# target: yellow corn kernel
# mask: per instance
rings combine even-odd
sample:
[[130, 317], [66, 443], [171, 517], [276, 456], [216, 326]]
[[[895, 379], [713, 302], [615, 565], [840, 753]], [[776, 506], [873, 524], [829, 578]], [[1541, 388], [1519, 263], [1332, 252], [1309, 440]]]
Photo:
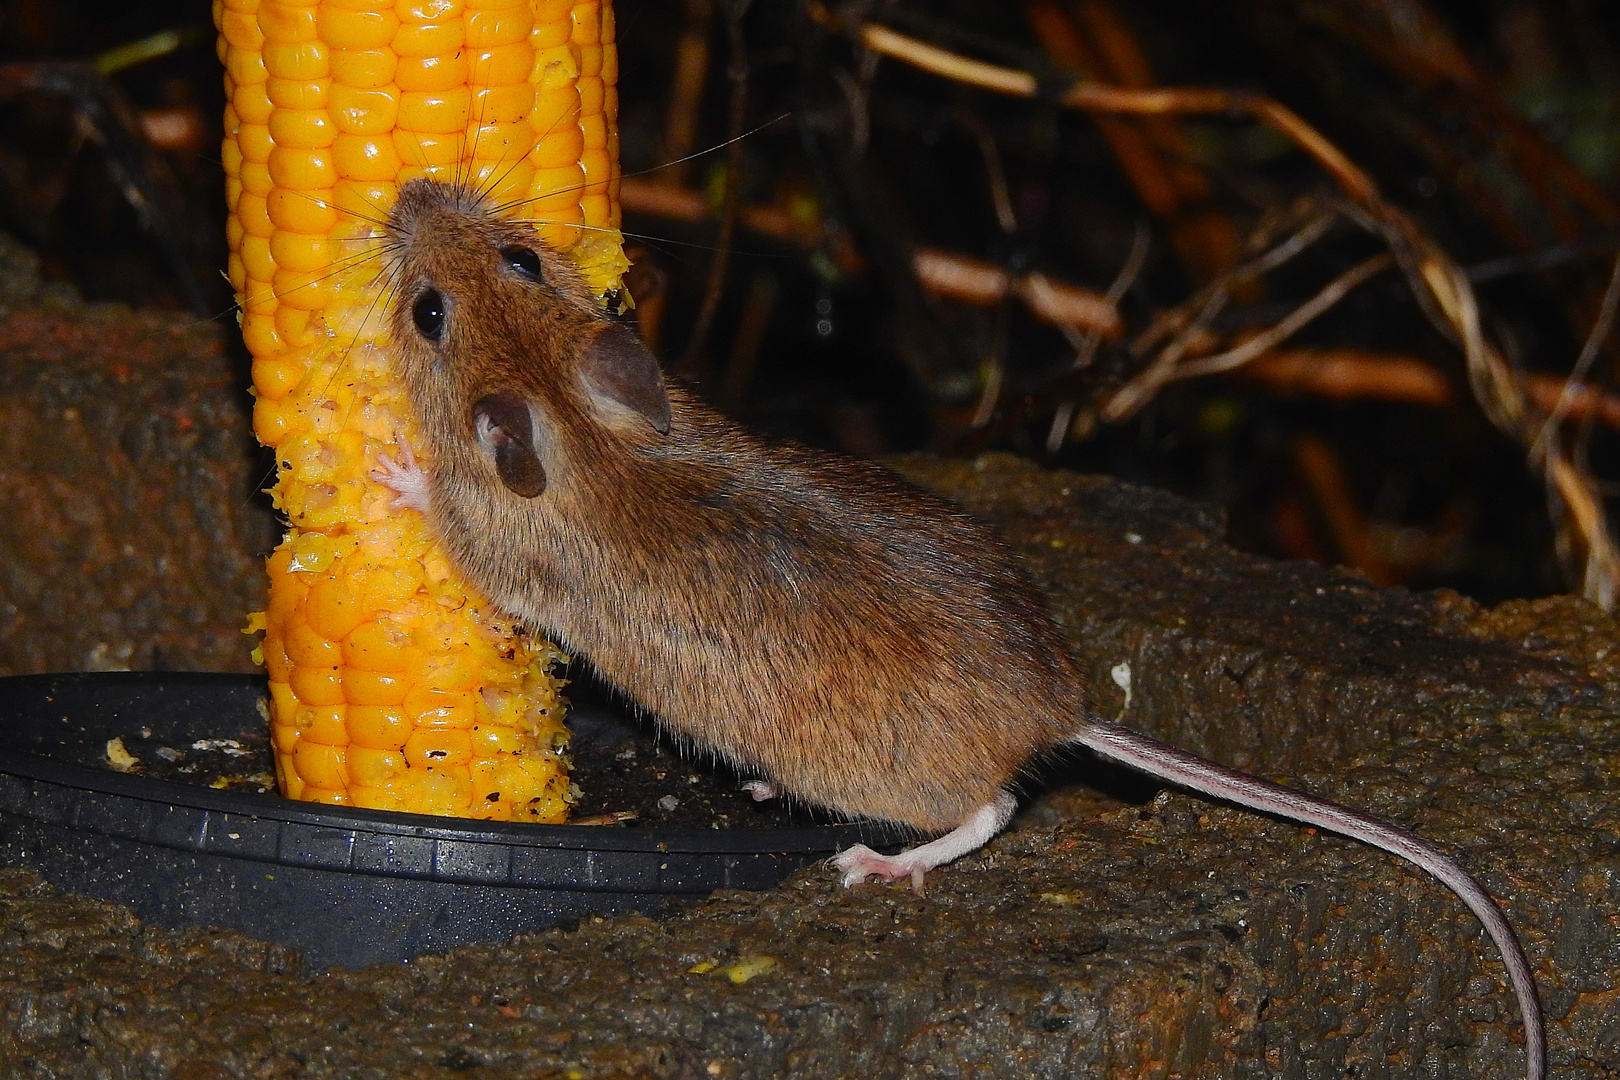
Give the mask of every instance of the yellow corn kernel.
[[292, 232], [328, 236], [339, 221], [337, 212], [331, 203], [331, 190], [311, 189], [295, 192], [284, 189], [274, 189], [264, 201], [267, 216], [275, 227]]
[[465, 32], [461, 19], [437, 22], [402, 24], [393, 38], [392, 47], [395, 53], [402, 58], [450, 57], [460, 52], [465, 42]]
[[465, 135], [470, 113], [470, 95], [464, 85], [441, 91], [408, 91], [401, 94], [398, 111], [398, 127], [413, 132]]
[[295, 724], [301, 740], [332, 746], [348, 746], [351, 740], [347, 723], [347, 705], [302, 709]]
[[348, 718], [350, 737], [355, 745], [378, 750], [400, 751], [415, 729], [415, 721], [399, 706], [376, 706], [350, 705]]
[[508, 85], [490, 85], [474, 91], [471, 101], [471, 115], [481, 123], [510, 122], [528, 118], [535, 101], [535, 90], [526, 80]]
[[321, 109], [327, 106], [331, 87], [331, 79], [289, 79], [272, 76], [264, 85], [263, 90], [272, 107], [289, 110]]
[[332, 101], [334, 124], [339, 132], [352, 135], [375, 135], [391, 132], [398, 122], [400, 93], [391, 86], [375, 87], [354, 87], [340, 83], [334, 89]]
[[317, 15], [318, 36], [334, 49], [364, 49], [381, 47], [389, 44], [398, 28], [399, 21], [392, 8], [372, 9], [357, 11], [344, 9], [333, 4], [322, 4]]
[[324, 44], [317, 41], [274, 43], [267, 39], [263, 52], [264, 69], [272, 76], [290, 80], [308, 80], [324, 78], [329, 75], [328, 50]]
[[[395, 749], [379, 749], [351, 744], [347, 749], [346, 760], [353, 785], [384, 790], [407, 769], [408, 765], [402, 752]], [[357, 797], [356, 804], [367, 805]]]
[[429, 91], [450, 89], [466, 85], [469, 75], [469, 64], [464, 52], [458, 50], [452, 53], [417, 56], [399, 55], [395, 69], [395, 80], [400, 89], [406, 91]]
[[327, 802], [340, 801], [332, 795], [341, 795], [348, 786], [346, 759], [346, 748], [331, 746], [301, 738], [291, 756], [294, 768], [307, 786], [317, 791], [305, 796]]
[[264, 125], [268, 123], [273, 106], [268, 94], [268, 81], [254, 84], [238, 86], [229, 94], [230, 108], [234, 111], [237, 122]]
[[353, 186], [354, 181], [388, 181], [400, 174], [402, 161], [394, 145], [391, 133], [380, 133], [378, 137], [355, 135], [339, 135], [333, 144], [334, 162], [340, 174], [346, 178], [335, 191], [336, 206], [352, 215], [375, 212], [372, 192], [363, 191]]
[[316, 13], [314, 7], [302, 7], [273, 0], [264, 0], [258, 10], [258, 24], [266, 41], [284, 43], [313, 41], [317, 39], [316, 24]]
[[272, 586], [267, 610], [250, 621], [265, 637], [255, 653], [268, 669], [277, 778], [288, 797], [387, 809], [528, 821], [560, 821], [566, 816], [569, 785], [560, 751], [566, 744], [555, 647], [521, 633], [456, 576], [420, 514], [392, 509], [393, 494], [368, 476], [415, 428], [376, 310], [386, 276], [374, 237], [402, 182], [424, 173], [474, 183], [503, 201], [523, 200], [541, 238], [573, 257], [599, 295], [618, 288], [625, 263], [617, 230], [613, 20], [610, 7], [593, 0], [215, 0], [227, 92], [225, 161], [231, 254], [228, 272], [242, 308], [244, 339], [254, 356], [255, 430], [278, 458], [273, 500], [288, 520], [287, 538], [267, 562]]
[[392, 87], [399, 59], [388, 46], [369, 49], [333, 49], [329, 62], [335, 84], [361, 89]]

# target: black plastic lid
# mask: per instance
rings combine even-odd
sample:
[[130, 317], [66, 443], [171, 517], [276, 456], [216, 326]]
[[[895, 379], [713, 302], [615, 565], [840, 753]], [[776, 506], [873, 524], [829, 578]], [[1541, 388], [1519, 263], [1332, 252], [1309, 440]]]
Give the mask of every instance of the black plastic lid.
[[0, 864], [30, 866], [63, 888], [132, 905], [141, 917], [165, 926], [220, 925], [299, 949], [313, 968], [403, 959], [458, 944], [509, 940], [511, 934], [591, 913], [658, 910], [674, 897], [706, 894], [720, 888], [771, 888], [788, 874], [857, 841], [891, 846], [901, 838], [886, 826], [848, 825], [790, 829], [683, 829], [521, 825], [327, 806], [120, 773], [105, 767], [107, 742], [117, 736], [132, 745], [191, 745], [195, 740], [228, 738], [264, 744], [263, 678], [209, 673], [73, 673], [0, 678]]

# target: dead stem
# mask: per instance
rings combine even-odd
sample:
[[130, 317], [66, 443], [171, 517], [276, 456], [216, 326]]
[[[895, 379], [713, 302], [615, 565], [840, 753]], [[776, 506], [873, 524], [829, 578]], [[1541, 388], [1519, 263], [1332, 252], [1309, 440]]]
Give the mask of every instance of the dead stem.
[[[1150, 232], [1144, 223], [1139, 222], [1134, 234], [1131, 251], [1103, 298], [1114, 310], [1134, 283], [1145, 265], [1151, 244]], [[1056, 410], [1048, 435], [1046, 447], [1048, 455], [1055, 455], [1060, 450], [1071, 429], [1078, 406], [1076, 401], [1071, 399], [1062, 401]], [[1070, 365], [1070, 371], [1082, 370], [1093, 362], [1103, 337], [1101, 332], [1094, 328], [1082, 335], [1070, 334], [1070, 345], [1075, 348], [1075, 355]]]
[[731, 89], [729, 107], [727, 159], [720, 225], [703, 299], [697, 319], [680, 364], [680, 371], [701, 382], [708, 373], [704, 353], [708, 335], [718, 311], [722, 296], [741, 203], [744, 125], [748, 96], [749, 57], [741, 22], [752, 0], [721, 0], [724, 6], [731, 55], [727, 71]]
[[1081, 287], [1055, 280], [1037, 272], [1016, 277], [994, 263], [936, 249], [920, 247], [915, 250], [914, 267], [921, 284], [942, 297], [980, 306], [997, 304], [1010, 294], [1022, 300], [1035, 316], [1064, 330], [1098, 334], [1107, 338], [1118, 337], [1123, 328], [1116, 301]]
[[[1280, 213], [1268, 214], [1248, 239], [1246, 249], [1251, 258], [1234, 266], [1202, 288], [1183, 304], [1159, 313], [1148, 327], [1130, 345], [1131, 356], [1145, 356], [1170, 334], [1182, 331], [1192, 316], [1188, 313], [1201, 309], [1215, 294], [1228, 295], [1292, 259], [1323, 237], [1336, 221], [1336, 210], [1319, 209], [1318, 200], [1304, 199]], [[1294, 233], [1282, 241], [1273, 243], [1275, 235], [1287, 228], [1295, 228]]]
[[1343, 562], [1358, 569], [1379, 585], [1395, 584], [1397, 576], [1385, 557], [1370, 525], [1358, 506], [1340, 456], [1330, 443], [1316, 435], [1306, 434], [1297, 438], [1293, 448], [1294, 464], [1323, 517]]
[[[1129, 118], [1098, 113], [1091, 117], [1144, 205], [1166, 232], [1172, 249], [1198, 285], [1210, 281], [1237, 260], [1242, 246], [1237, 226], [1213, 201], [1214, 184], [1176, 117], [1166, 116]], [[1158, 86], [1149, 58], [1130, 25], [1110, 0], [1091, 0], [1062, 7], [1054, 0], [1030, 0], [1026, 8], [1026, 18], [1053, 62], [1073, 76], [1130, 89], [1145, 90]]]
[[686, 0], [686, 24], [675, 46], [675, 61], [669, 91], [669, 102], [659, 160], [674, 163], [654, 176], [654, 183], [678, 187], [686, 182], [690, 164], [689, 158], [696, 144], [697, 120], [709, 67], [709, 27], [712, 16], [711, 0]]
[[1561, 392], [1530, 448], [1531, 460], [1539, 460], [1545, 455], [1547, 447], [1557, 438], [1558, 430], [1580, 391], [1584, 389], [1584, 384], [1599, 350], [1612, 329], [1617, 303], [1620, 299], [1620, 257], [1617, 257], [1596, 318]]
[[[1327, 233], [1337, 216], [1333, 211], [1316, 211], [1289, 237], [1223, 274], [1179, 308], [1156, 320], [1131, 346], [1132, 355], [1145, 355], [1174, 326], [1175, 336], [1158, 353], [1151, 363], [1102, 403], [1100, 417], [1115, 423], [1140, 411], [1164, 385], [1179, 378], [1176, 370], [1185, 356], [1206, 341], [1208, 328], [1230, 299], [1234, 290], [1294, 258]], [[1251, 250], [1264, 244], [1281, 221], [1265, 221], [1250, 242]], [[1310, 209], [1307, 203], [1293, 209], [1292, 217]]]
[[[1319, 348], [1274, 349], [1241, 368], [1240, 377], [1265, 384], [1278, 393], [1293, 393], [1340, 401], [1372, 399], [1443, 408], [1455, 400], [1449, 382], [1432, 364], [1413, 356], [1370, 352], [1359, 348]], [[1620, 429], [1620, 397], [1596, 387], [1547, 374], [1532, 373], [1525, 376], [1525, 391], [1535, 408], [1546, 413], [1558, 407], [1562, 398], [1567, 418]]]
[[[1535, 421], [1521, 382], [1499, 351], [1484, 338], [1475, 297], [1467, 278], [1445, 252], [1406, 215], [1383, 199], [1372, 179], [1291, 109], [1267, 97], [1207, 88], [1132, 90], [1079, 82], [1058, 95], [1058, 102], [1073, 109], [1129, 115], [1246, 113], [1282, 133], [1323, 168], [1385, 238], [1426, 313], [1462, 344], [1474, 397], [1493, 424], [1528, 448], [1538, 446], [1539, 422]], [[1554, 441], [1548, 440], [1539, 463], [1563, 513], [1585, 547], [1583, 594], [1611, 610], [1620, 584], [1620, 555], [1616, 552], [1596, 484]], [[875, 24], [860, 25], [858, 36], [867, 49], [948, 78], [1012, 96], [1035, 97], [1040, 87], [1034, 74], [963, 57]], [[1224, 301], [1208, 295], [1191, 322], [1134, 383], [1113, 397], [1103, 411], [1106, 419], [1117, 419], [1135, 412], [1157, 389], [1185, 352], [1195, 326], [1205, 325]]]
[[1393, 264], [1393, 257], [1387, 252], [1370, 257], [1342, 274], [1277, 324], [1233, 349], [1184, 363], [1174, 375], [1176, 380], [1231, 371], [1270, 351], [1341, 300], [1357, 286]]

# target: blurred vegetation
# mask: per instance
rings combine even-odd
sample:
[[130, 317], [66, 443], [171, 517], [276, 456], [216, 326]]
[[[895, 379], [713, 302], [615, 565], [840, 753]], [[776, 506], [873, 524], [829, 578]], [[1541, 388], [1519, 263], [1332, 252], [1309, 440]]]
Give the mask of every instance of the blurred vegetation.
[[[750, 425], [863, 455], [924, 447], [955, 454], [993, 448], [1176, 490], [1226, 507], [1233, 540], [1254, 551], [1348, 563], [1381, 582], [1454, 587], [1487, 600], [1579, 587], [1582, 545], [1527, 457], [1528, 438], [1503, 434], [1476, 401], [1462, 352], [1401, 273], [1367, 261], [1386, 249], [1319, 164], [1249, 110], [1132, 116], [1064, 107], [1063, 94], [1078, 81], [1136, 90], [1205, 87], [1280, 101], [1335, 146], [1469, 275], [1486, 331], [1537, 418], [1551, 409], [1605, 309], [1620, 233], [1620, 10], [1599, 0], [1016, 0], [755, 0], [617, 0], [625, 221], [638, 261], [630, 281], [643, 329], [668, 367]], [[0, 226], [43, 254], [46, 272], [95, 298], [226, 312], [216, 131], [222, 103], [206, 4], [23, 1], [0, 7]], [[1613, 431], [1620, 418], [1616, 342], [1601, 333], [1554, 441], [1600, 496], [1620, 472]], [[1232, 371], [1153, 384], [1131, 410], [1109, 410], [1169, 339], [1193, 362], [1266, 334], [1350, 268], [1368, 271], [1312, 319]], [[955, 55], [1033, 76], [1033, 97], [1007, 96], [923, 70], [860, 44], [874, 25]], [[1272, 270], [1238, 280], [1231, 268], [1284, 243], [1316, 214], [1324, 223]], [[140, 154], [106, 135], [121, 108], [144, 141], [151, 178], [132, 181]], [[180, 34], [152, 56], [108, 54], [164, 30]], [[99, 84], [83, 71], [99, 57], [114, 70]], [[168, 195], [131, 204], [131, 182]]]

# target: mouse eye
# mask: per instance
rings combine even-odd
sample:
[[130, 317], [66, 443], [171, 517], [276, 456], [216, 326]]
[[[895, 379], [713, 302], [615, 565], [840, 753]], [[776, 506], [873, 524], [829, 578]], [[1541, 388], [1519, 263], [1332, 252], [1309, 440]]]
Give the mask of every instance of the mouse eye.
[[419, 333], [428, 340], [438, 341], [442, 333], [445, 317], [445, 305], [441, 294], [436, 290], [431, 288], [424, 291], [417, 299], [412, 310], [413, 321]]
[[539, 282], [543, 281], [543, 271], [540, 259], [536, 252], [526, 247], [514, 246], [502, 249], [500, 254], [512, 270], [532, 281]]

